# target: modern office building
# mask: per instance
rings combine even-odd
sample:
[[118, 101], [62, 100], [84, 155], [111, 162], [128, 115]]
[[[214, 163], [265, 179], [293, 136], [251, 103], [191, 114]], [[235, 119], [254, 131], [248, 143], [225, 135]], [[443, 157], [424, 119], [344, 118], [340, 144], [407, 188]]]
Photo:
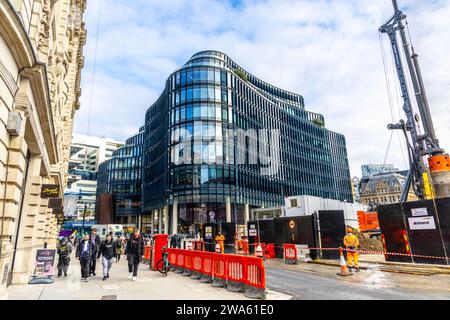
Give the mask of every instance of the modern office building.
[[124, 143], [113, 139], [78, 134], [74, 134], [72, 139], [70, 151], [69, 166], [68, 170], [69, 176], [69, 187], [73, 182], [81, 180], [89, 180], [96, 181], [97, 177], [96, 176], [101, 163], [111, 158], [114, 151], [124, 145]]
[[261, 80], [244, 70], [223, 53], [215, 51], [205, 51], [196, 54], [182, 67], [169, 76], [162, 95], [146, 112], [144, 130], [142, 209], [144, 215], [150, 215], [150, 222], [158, 221], [162, 232], [172, 233], [194, 227], [196, 231], [204, 222], [234, 222], [244, 224], [248, 221], [250, 208], [282, 206], [286, 196], [307, 195], [352, 202], [352, 188], [344, 136], [326, 129], [323, 115], [305, 110], [303, 96], [280, 89]]
[[147, 221], [140, 221], [141, 217], [142, 202], [141, 198], [142, 172], [142, 156], [144, 128], [141, 128], [140, 132], [127, 140], [124, 146], [113, 152], [111, 159], [104, 162], [100, 165], [97, 178], [97, 199], [96, 218], [99, 223], [118, 223], [126, 225], [142, 226], [145, 227], [144, 224], [151, 224]]
[[[64, 190], [64, 194], [67, 199], [64, 209], [64, 215], [66, 220], [74, 220], [79, 221], [83, 219], [89, 221], [95, 219], [97, 184], [97, 175], [101, 164], [111, 158], [114, 151], [124, 145], [124, 143], [113, 139], [86, 135], [74, 134], [72, 139], [68, 171], [68, 188]], [[76, 204], [71, 203], [76, 199]]]

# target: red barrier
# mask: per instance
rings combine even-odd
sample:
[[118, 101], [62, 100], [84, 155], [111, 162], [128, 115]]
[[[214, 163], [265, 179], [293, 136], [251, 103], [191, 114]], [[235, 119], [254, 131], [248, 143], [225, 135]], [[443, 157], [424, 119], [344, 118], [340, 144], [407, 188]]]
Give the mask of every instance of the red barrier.
[[182, 249], [178, 250], [177, 255], [177, 261], [176, 265], [179, 267], [180, 267], [184, 268], [185, 260], [185, 256], [184, 254], [185, 250], [180, 250]]
[[201, 252], [196, 252], [194, 251], [191, 255], [193, 264], [192, 269], [194, 271], [198, 272], [202, 272], [203, 266], [203, 258]]
[[188, 270], [193, 270], [193, 257], [192, 250], [188, 250], [184, 251], [184, 262], [183, 267]]
[[276, 257], [275, 250], [275, 244], [271, 243], [272, 244], [267, 244], [264, 249], [264, 252], [265, 258], [271, 259]]
[[213, 258], [209, 252], [203, 252], [201, 253], [203, 262], [202, 267], [201, 273], [202, 273], [208, 276], [212, 276], [213, 274]]
[[224, 255], [215, 253], [211, 253], [211, 254], [213, 258], [213, 274], [214, 278], [218, 278], [221, 279], [226, 280], [226, 274], [227, 276], [226, 269], [226, 265], [225, 260], [227, 256], [228, 255]]
[[283, 244], [283, 248], [284, 256], [285, 263], [296, 263], [297, 261], [297, 250], [295, 245], [293, 244]]
[[231, 291], [244, 291], [245, 287], [244, 287], [246, 280], [246, 273], [245, 275], [246, 270], [245, 265], [246, 267], [246, 257], [238, 255], [225, 255], [226, 274], [227, 284], [227, 289]]
[[266, 286], [265, 275], [265, 269], [263, 260], [261, 258], [253, 257], [245, 257], [245, 282], [246, 286], [245, 291], [245, 295], [252, 298], [265, 299], [266, 296], [265, 291]]
[[177, 261], [177, 250], [179, 249], [169, 248], [167, 249], [166, 249], [168, 253], [169, 260], [169, 264], [172, 266], [178, 266]]

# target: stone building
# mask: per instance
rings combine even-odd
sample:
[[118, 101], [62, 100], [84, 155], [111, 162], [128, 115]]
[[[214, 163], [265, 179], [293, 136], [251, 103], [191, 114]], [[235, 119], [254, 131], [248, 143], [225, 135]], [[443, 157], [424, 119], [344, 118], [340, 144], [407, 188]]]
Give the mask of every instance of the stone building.
[[34, 267], [34, 260], [36, 249], [41, 248], [46, 244], [50, 247], [54, 246], [58, 230], [57, 220], [48, 206], [48, 200], [40, 198], [41, 184], [55, 184], [60, 186], [60, 198], [67, 182], [67, 173], [74, 114], [79, 109], [80, 85], [80, 74], [84, 63], [83, 49], [86, 39], [86, 31], [82, 20], [86, 5], [86, 0], [0, 0], [0, 242], [0, 295], [7, 284], [27, 283]]
[[[394, 172], [392, 173], [384, 173], [368, 176], [362, 178], [359, 185], [360, 201], [361, 203], [369, 206], [372, 210], [376, 210], [376, 206], [400, 202], [402, 191], [407, 177], [399, 172]], [[408, 201], [412, 201], [417, 200], [417, 198], [411, 189], [408, 196]]]

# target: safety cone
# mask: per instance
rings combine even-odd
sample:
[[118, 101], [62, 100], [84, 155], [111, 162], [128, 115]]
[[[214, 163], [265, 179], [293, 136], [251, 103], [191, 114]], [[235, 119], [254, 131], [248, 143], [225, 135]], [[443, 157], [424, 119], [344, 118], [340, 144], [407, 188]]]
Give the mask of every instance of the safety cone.
[[340, 272], [336, 274], [342, 276], [351, 276], [352, 274], [353, 273], [349, 273], [345, 259], [343, 253], [343, 249], [341, 248], [339, 248], [340, 252]]
[[193, 247], [192, 242], [189, 241], [187, 244], [187, 250], [193, 250]]
[[217, 243], [215, 247], [215, 252], [218, 253], [222, 253], [221, 250], [221, 248], [219, 244]]
[[263, 252], [262, 247], [259, 243], [255, 251], [255, 253], [256, 257], [263, 258]]

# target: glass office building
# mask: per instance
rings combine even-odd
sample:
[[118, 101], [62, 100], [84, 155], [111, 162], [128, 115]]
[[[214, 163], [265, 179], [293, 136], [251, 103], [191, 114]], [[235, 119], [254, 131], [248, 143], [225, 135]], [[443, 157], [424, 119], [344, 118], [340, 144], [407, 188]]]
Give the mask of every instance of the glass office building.
[[125, 145], [114, 152], [111, 159], [101, 164], [99, 168], [97, 187], [97, 203], [99, 203], [101, 194], [110, 194], [112, 203], [112, 219], [114, 223], [138, 225], [142, 210], [141, 192], [142, 180], [142, 155], [144, 128], [141, 128], [140, 132], [127, 140]]
[[273, 86], [248, 73], [224, 54], [216, 51], [205, 51], [196, 54], [181, 68], [169, 76], [162, 96], [146, 111], [143, 144], [142, 209], [144, 214], [157, 215], [164, 224], [166, 233], [175, 233], [181, 228], [211, 222], [233, 222], [243, 224], [248, 220], [250, 208], [282, 206], [286, 196], [309, 195], [352, 202], [352, 190], [344, 136], [326, 129], [324, 116], [306, 110], [302, 96]]

